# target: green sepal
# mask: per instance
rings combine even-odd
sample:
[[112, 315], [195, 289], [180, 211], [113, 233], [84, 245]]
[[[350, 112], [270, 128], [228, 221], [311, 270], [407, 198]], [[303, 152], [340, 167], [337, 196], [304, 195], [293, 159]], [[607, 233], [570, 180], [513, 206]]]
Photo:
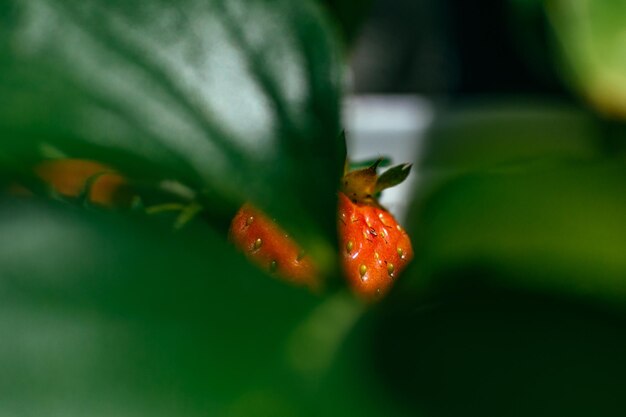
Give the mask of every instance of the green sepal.
[[359, 161], [349, 161], [349, 167], [351, 171], [370, 167], [375, 164], [379, 167], [383, 168], [391, 165], [392, 161], [391, 157], [387, 156], [381, 156], [376, 159], [370, 159]]
[[377, 193], [397, 185], [403, 182], [408, 176], [412, 168], [412, 164], [408, 163], [397, 165], [389, 169], [383, 173], [379, 176], [376, 182], [375, 191]]

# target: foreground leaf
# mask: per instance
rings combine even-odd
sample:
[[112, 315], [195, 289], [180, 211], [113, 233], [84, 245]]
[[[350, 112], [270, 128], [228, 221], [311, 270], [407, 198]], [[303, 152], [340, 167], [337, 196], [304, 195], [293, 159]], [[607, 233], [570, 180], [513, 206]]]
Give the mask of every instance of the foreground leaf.
[[93, 0], [83, 1], [13, 0], [0, 5], [0, 133], [3, 157], [26, 163], [37, 158], [41, 145], [53, 145], [70, 156], [95, 159], [113, 166], [133, 177], [180, 180], [197, 191], [210, 210], [229, 211], [245, 200], [252, 200], [276, 216], [325, 262], [334, 233], [335, 186], [344, 159], [338, 140], [338, 91], [339, 68], [333, 43], [317, 11], [308, 2], [272, 1], [210, 1], [188, 0], [170, 4], [153, 0], [139, 3]]
[[163, 236], [164, 232], [112, 217], [32, 203], [2, 201], [0, 205], [0, 225], [4, 231], [0, 239], [0, 327], [3, 337], [0, 343], [0, 390], [3, 394], [0, 409], [1, 415], [127, 416], [164, 415], [307, 415], [306, 386], [283, 358], [300, 324], [321, 302], [306, 292], [262, 276], [208, 229], [176, 236]]

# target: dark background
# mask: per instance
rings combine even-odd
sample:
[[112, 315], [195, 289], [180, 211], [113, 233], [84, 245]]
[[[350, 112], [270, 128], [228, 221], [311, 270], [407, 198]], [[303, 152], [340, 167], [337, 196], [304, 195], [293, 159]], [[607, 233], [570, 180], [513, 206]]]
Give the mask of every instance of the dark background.
[[537, 9], [524, 13], [513, 9], [510, 2], [498, 0], [485, 0], [470, 2], [459, 0], [376, 0], [365, 14], [362, 27], [355, 37], [351, 57], [354, 73], [354, 89], [356, 93], [409, 93], [458, 96], [462, 95], [504, 93], [535, 93], [566, 94], [555, 73], [548, 52], [550, 40], [541, 11]]

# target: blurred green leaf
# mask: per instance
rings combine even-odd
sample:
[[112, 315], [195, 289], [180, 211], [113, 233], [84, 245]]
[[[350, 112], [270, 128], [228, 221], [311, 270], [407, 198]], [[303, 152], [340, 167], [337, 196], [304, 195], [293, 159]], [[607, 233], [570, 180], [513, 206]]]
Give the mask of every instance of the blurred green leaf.
[[477, 171], [453, 179], [418, 199], [410, 219], [417, 258], [411, 284], [420, 286], [433, 279], [454, 272], [477, 269], [495, 273], [495, 284], [537, 290], [610, 304], [619, 308], [626, 306], [626, 258], [622, 255], [626, 244], [626, 168], [622, 163], [600, 159], [593, 161], [554, 161], [550, 164], [505, 170]]
[[563, 84], [558, 73], [554, 55], [554, 47], [544, 7], [544, 0], [507, 0], [509, 9], [508, 20], [511, 36], [515, 42], [516, 51], [522, 56], [524, 65], [547, 86], [554, 87], [558, 86], [561, 91]]
[[588, 308], [556, 298], [542, 297], [518, 291], [497, 291], [476, 285], [476, 281], [456, 293], [425, 300], [414, 299], [409, 303], [389, 309], [369, 326], [369, 337], [361, 340], [363, 346], [368, 346], [370, 361], [360, 363], [360, 367], [377, 374], [387, 392], [392, 394], [396, 406], [413, 410], [412, 415], [431, 417], [479, 416], [484, 417], [546, 417], [558, 415], [612, 417], [621, 415], [626, 405], [622, 390], [623, 375], [626, 370], [623, 353], [626, 348], [626, 322], [623, 317]]
[[[326, 414], [376, 416], [414, 416], [431, 417], [484, 416], [504, 417], [569, 415], [610, 417], [620, 415], [625, 405], [621, 383], [626, 365], [622, 359], [626, 343], [626, 321], [623, 315], [612, 314], [555, 297], [540, 296], [522, 291], [509, 291], [479, 284], [485, 277], [484, 271], [456, 270], [456, 279], [461, 274], [468, 284], [428, 297], [412, 297], [396, 292], [379, 307], [364, 316], [348, 335], [339, 354], [321, 388], [320, 398], [333, 398], [325, 410]], [[355, 395], [342, 395], [348, 389]]]
[[425, 416], [442, 417], [463, 415], [484, 416], [619, 415], [625, 406], [619, 387], [624, 370], [620, 352], [625, 348], [626, 264], [623, 251], [626, 246], [626, 167], [604, 150], [606, 126], [588, 113], [556, 103], [523, 105], [518, 101], [469, 103], [442, 116], [431, 131], [422, 158], [423, 175], [407, 222], [416, 257], [386, 302], [388, 307], [369, 323], [369, 340], [372, 345], [370, 372], [377, 372], [385, 387], [395, 396], [397, 404]]
[[371, 309], [351, 328], [339, 350], [331, 366], [319, 385], [318, 398], [330, 399], [319, 403], [321, 415], [357, 415], [367, 417], [385, 416], [396, 417], [422, 416], [416, 413], [416, 407], [398, 401], [395, 383], [402, 383], [401, 379], [390, 381], [379, 366], [392, 358], [382, 357], [377, 349], [379, 344], [387, 344], [394, 346], [399, 339], [396, 335], [383, 340], [378, 340], [382, 335], [378, 327], [380, 323], [380, 313], [390, 306], [385, 304], [381, 308]]
[[509, 97], [497, 99], [489, 98], [468, 100], [457, 105], [440, 114], [429, 131], [427, 140], [419, 165], [420, 172], [459, 173], [516, 165], [521, 166], [540, 163], [558, 158], [583, 159], [593, 158], [602, 154], [601, 137], [602, 127], [593, 116], [574, 106], [551, 98]]
[[340, 70], [337, 51], [318, 10], [306, 1], [277, 0], [269, 2], [259, 0], [213, 1], [187, 0], [170, 4], [154, 0], [135, 3], [95, 0], [81, 1], [13, 0], [0, 5], [0, 134], [3, 154], [25, 161], [35, 160], [41, 147], [52, 145], [70, 156], [96, 159], [110, 164], [133, 177], [175, 178], [200, 191], [208, 208], [226, 205], [232, 209], [245, 200], [254, 201], [275, 216], [300, 239], [323, 264], [327, 263], [334, 233], [335, 189], [345, 155], [339, 142], [338, 93]]
[[[208, 228], [164, 237], [163, 230], [116, 217], [32, 202], [1, 201], [0, 224], [4, 232], [0, 237], [0, 330], [3, 336], [0, 346], [1, 389], [0, 415], [128, 416], [163, 415], [288, 416], [308, 415], [307, 384], [284, 357], [302, 323], [323, 301], [307, 292], [263, 276]], [[294, 354], [312, 356], [332, 340], [311, 339], [312, 343]]]
[[403, 284], [417, 291], [451, 284], [445, 279], [459, 277], [451, 286], [463, 283], [464, 272], [478, 270], [495, 279], [493, 284], [559, 294], [618, 307], [626, 300], [626, 265], [620, 251], [625, 246], [626, 202], [620, 190], [626, 185], [626, 173], [619, 159], [610, 156], [606, 138], [609, 127], [591, 114], [575, 107], [555, 102], [520, 101], [512, 99], [465, 103], [440, 116], [430, 133], [420, 163], [423, 173], [408, 221], [417, 259]]
[[333, 19], [344, 39], [349, 46], [357, 39], [364, 21], [368, 17], [372, 2], [372, 0], [317, 0], [324, 5]]
[[561, 58], [563, 63], [563, 76], [578, 90], [601, 112], [609, 116], [622, 119], [626, 118], [626, 55], [624, 51], [626, 27], [626, 0], [606, 1], [574, 0], [572, 1], [544, 1], [545, 9], [559, 45]]

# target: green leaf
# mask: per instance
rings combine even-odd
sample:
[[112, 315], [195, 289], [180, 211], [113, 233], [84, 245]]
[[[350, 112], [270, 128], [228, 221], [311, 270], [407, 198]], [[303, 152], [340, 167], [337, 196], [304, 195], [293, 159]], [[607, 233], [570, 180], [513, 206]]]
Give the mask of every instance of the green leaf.
[[317, 0], [324, 5], [332, 16], [335, 23], [341, 32], [349, 47], [357, 39], [361, 28], [364, 22], [370, 14], [372, 0]]
[[514, 166], [520, 167], [540, 164], [561, 158], [576, 159], [587, 159], [602, 155], [602, 126], [591, 114], [566, 102], [549, 98], [529, 98], [470, 99], [440, 114], [431, 128], [418, 165], [421, 173], [448, 173], [452, 174]]
[[[114, 216], [31, 202], [1, 201], [0, 206], [0, 226], [4, 232], [0, 237], [0, 330], [4, 336], [0, 345], [1, 390], [0, 415], [26, 415], [105, 416], [187, 415], [296, 416], [309, 415], [308, 384], [285, 357], [292, 344], [297, 343], [301, 325], [323, 302], [306, 291], [263, 276], [208, 228], [163, 237], [165, 231]], [[313, 338], [305, 350], [294, 352], [299, 358], [309, 350], [323, 350], [327, 341]]]
[[626, 184], [626, 169], [622, 163], [599, 159], [585, 162], [567, 160], [512, 170], [487, 171], [468, 173], [444, 183], [417, 199], [410, 217], [411, 230], [417, 256], [413, 273], [407, 281], [418, 288], [443, 278], [463, 277], [463, 270], [484, 271], [485, 279], [492, 276], [494, 285], [525, 289], [571, 297], [622, 309], [626, 300], [626, 258], [622, 255], [626, 243], [626, 195], [623, 191]]
[[219, 212], [250, 200], [269, 211], [302, 241], [324, 266], [328, 261], [334, 231], [335, 192], [343, 157], [338, 139], [340, 65], [334, 43], [319, 12], [307, 1], [217, 0], [211, 1], [189, 0], [173, 3], [151, 0], [138, 3], [97, 0], [59, 2], [47, 0], [24, 1], [12, 0], [0, 6], [0, 131], [3, 152], [26, 163], [36, 159], [41, 147], [50, 145], [71, 156], [96, 159], [112, 165], [134, 178], [176, 179], [201, 192], [204, 205]]
[[621, 355], [626, 346], [626, 321], [623, 316], [583, 307], [559, 298], [541, 297], [520, 292], [499, 291], [473, 283], [455, 292], [426, 300], [414, 299], [407, 303], [388, 310], [369, 326], [367, 337], [360, 340], [370, 353], [361, 354], [370, 360], [361, 362], [358, 366], [376, 373], [385, 392], [392, 396], [395, 405], [413, 411], [405, 414], [432, 417], [478, 416], [482, 417], [547, 416], [559, 415], [612, 417], [621, 414], [626, 404], [621, 388], [626, 365]]
[[492, 284], [562, 295], [617, 307], [626, 297], [626, 283], [622, 278], [626, 268], [619, 250], [625, 243], [622, 231], [626, 222], [626, 201], [621, 190], [626, 180], [626, 173], [619, 161], [611, 156], [607, 137], [614, 129], [580, 109], [554, 102], [542, 103], [497, 100], [459, 107], [440, 117], [427, 140], [420, 164], [425, 170], [406, 225], [415, 247], [416, 259], [404, 283], [408, 292], [457, 285], [456, 276], [462, 281], [466, 271], [479, 271], [496, 280]]
[[559, 46], [564, 78], [603, 114], [622, 120], [626, 117], [626, 57], [624, 53], [624, 33], [626, 26], [623, 18], [626, 14], [626, 0], [605, 1], [574, 0], [565, 2], [544, 2], [544, 6]]
[[[483, 271], [464, 271], [466, 285], [429, 297], [413, 297], [397, 291], [378, 308], [365, 315], [348, 335], [320, 391], [319, 398], [333, 398], [332, 402], [323, 404], [324, 415], [403, 416], [443, 417], [472, 416], [550, 416], [555, 415], [586, 416], [591, 414], [604, 417], [618, 416], [626, 404], [620, 388], [626, 367], [621, 354], [626, 347], [626, 321], [624, 315], [612, 314], [555, 297], [538, 296], [520, 291], [507, 291], [480, 284]], [[350, 389], [353, 395], [337, 395]]]

